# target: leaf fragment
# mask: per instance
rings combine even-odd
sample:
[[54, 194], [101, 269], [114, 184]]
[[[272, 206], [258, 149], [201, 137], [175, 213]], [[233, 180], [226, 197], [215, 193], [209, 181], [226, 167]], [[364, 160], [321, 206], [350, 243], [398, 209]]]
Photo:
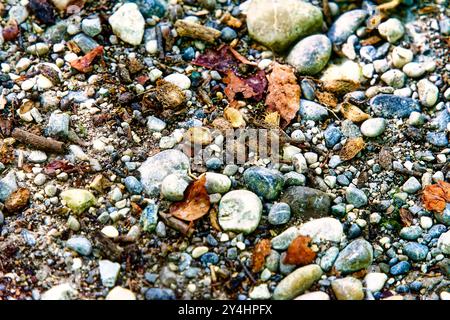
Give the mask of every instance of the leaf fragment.
[[341, 79], [339, 80], [328, 80], [323, 82], [322, 85], [323, 90], [326, 91], [333, 93], [339, 96], [345, 95], [345, 94], [356, 90], [360, 87], [360, 83], [350, 80], [345, 79]]
[[450, 183], [448, 183], [443, 181], [439, 181], [435, 184], [429, 185], [423, 189], [422, 198], [423, 203], [426, 210], [441, 213], [445, 210], [446, 202], [450, 202]]
[[289, 124], [296, 116], [300, 106], [300, 96], [301, 92], [300, 87], [297, 83], [297, 80], [294, 71], [290, 66], [274, 63], [272, 71], [268, 76], [268, 94], [266, 98], [265, 103], [269, 112], [277, 111], [283, 121], [283, 127]]
[[343, 102], [341, 105], [340, 111], [345, 118], [355, 123], [358, 123], [366, 120], [370, 118], [368, 114], [364, 112], [356, 106], [348, 102]]
[[202, 175], [199, 179], [192, 182], [188, 187], [185, 192], [185, 196], [184, 200], [177, 202], [173, 203], [170, 207], [170, 214], [175, 217], [182, 220], [191, 222], [192, 221], [199, 219], [208, 213], [211, 204], [209, 198], [205, 185], [206, 181], [206, 175]]
[[283, 263], [293, 265], [302, 266], [310, 264], [315, 260], [316, 254], [309, 246], [310, 242], [311, 242], [311, 238], [307, 236], [299, 236], [293, 240], [287, 249], [287, 253], [284, 259]]
[[242, 78], [238, 76], [232, 71], [228, 71], [226, 76], [222, 81], [227, 84], [227, 86], [224, 91], [226, 95], [230, 102], [232, 102], [236, 100], [238, 94], [243, 96], [246, 100], [251, 98], [256, 101], [260, 101], [263, 97], [267, 84], [267, 82], [264, 71], [260, 70], [254, 75], [247, 78]]
[[256, 272], [260, 272], [263, 268], [265, 264], [265, 258], [270, 254], [271, 250], [271, 244], [270, 240], [266, 239], [261, 239], [255, 246], [252, 255], [252, 271], [256, 273]]
[[87, 73], [91, 71], [93, 67], [92, 68], [92, 64], [97, 56], [101, 56], [103, 53], [103, 46], [98, 46], [92, 50], [82, 57], [73, 61], [70, 63], [71, 67], [82, 73]]
[[348, 139], [344, 146], [343, 147], [340, 152], [340, 156], [341, 160], [346, 161], [351, 159], [355, 157], [360, 151], [364, 149], [365, 145], [365, 143], [362, 137], [358, 137], [356, 138]]

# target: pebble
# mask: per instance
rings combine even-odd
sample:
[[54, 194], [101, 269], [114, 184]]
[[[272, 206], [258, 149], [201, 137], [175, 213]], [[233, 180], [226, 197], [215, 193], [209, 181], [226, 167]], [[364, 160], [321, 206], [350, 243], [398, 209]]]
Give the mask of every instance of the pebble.
[[412, 61], [413, 59], [413, 53], [411, 50], [407, 49], [398, 46], [393, 49], [391, 56], [393, 65], [397, 68], [401, 68]]
[[320, 72], [326, 65], [330, 58], [332, 49], [330, 40], [325, 35], [313, 35], [303, 39], [294, 46], [290, 51], [286, 59], [287, 63], [293, 66], [300, 75], [314, 75]]
[[262, 167], [258, 167], [254, 166], [246, 170], [243, 175], [244, 182], [249, 189], [258, 195], [268, 200], [273, 200], [277, 199], [282, 189], [283, 189], [284, 181], [283, 177], [278, 171], [269, 169]]
[[288, 187], [281, 198], [281, 201], [287, 203], [290, 207], [293, 214], [294, 215], [306, 220], [310, 218], [320, 218], [328, 215], [330, 209], [331, 201], [330, 197], [325, 193], [319, 190], [307, 187], [299, 186]]
[[289, 300], [294, 298], [303, 293], [307, 290], [318, 280], [319, 280], [323, 273], [321, 269], [318, 265], [312, 264], [297, 269], [291, 273], [278, 283], [274, 291], [273, 296], [273, 300]]
[[448, 231], [446, 232], [441, 234], [438, 240], [437, 247], [441, 250], [443, 254], [448, 255], [450, 255], [450, 231]]
[[116, 262], [112, 262], [108, 260], [100, 260], [99, 263], [99, 270], [102, 283], [105, 287], [110, 287], [108, 288], [114, 287], [115, 284], [117, 280], [120, 270], [120, 264]]
[[271, 239], [271, 243], [272, 247], [273, 248], [277, 250], [286, 250], [290, 244], [299, 234], [297, 227], [290, 227], [278, 235]]
[[373, 260], [373, 249], [370, 243], [363, 239], [358, 239], [353, 241], [344, 248], [339, 254], [336, 260], [334, 265], [337, 271], [344, 273], [344, 274], [353, 272], [368, 268], [371, 264]]
[[430, 107], [434, 106], [438, 100], [439, 90], [433, 83], [426, 79], [421, 79], [417, 84], [418, 92], [420, 101], [423, 106]]
[[204, 246], [202, 246], [194, 248], [191, 254], [194, 259], [196, 259], [200, 257], [204, 254], [208, 252], [209, 251], [208, 247]]
[[388, 279], [388, 277], [385, 273], [377, 272], [370, 272], [365, 276], [364, 280], [366, 289], [372, 292], [373, 293], [381, 291], [385, 284]]
[[185, 90], [189, 89], [191, 85], [191, 80], [187, 76], [180, 73], [172, 73], [163, 79], [179, 87], [180, 89]]
[[280, 225], [289, 222], [291, 216], [291, 212], [290, 208], [288, 204], [281, 202], [277, 202], [279, 203], [276, 203], [272, 206], [268, 215], [268, 222], [274, 225]]
[[178, 174], [170, 174], [163, 179], [161, 186], [161, 193], [165, 199], [172, 201], [180, 201], [184, 199], [184, 193], [189, 184], [189, 180], [188, 180], [187, 176], [182, 175]]
[[420, 111], [420, 106], [417, 101], [411, 98], [398, 96], [394, 95], [385, 94], [377, 95], [370, 100], [370, 106], [375, 115], [381, 117], [389, 119], [396, 118], [404, 118], [409, 117], [412, 112], [416, 111]]
[[254, 231], [257, 227], [261, 218], [262, 212], [262, 205], [261, 201], [256, 194], [246, 190], [234, 190], [225, 194], [220, 201], [218, 215], [218, 222], [224, 231], [228, 231], [241, 232], [245, 234], [248, 234]]
[[330, 247], [330, 248], [326, 250], [320, 261], [320, 267], [326, 272], [330, 271], [333, 266], [336, 259], [339, 253], [339, 249], [336, 247]]
[[409, 242], [403, 246], [403, 253], [407, 256], [412, 260], [418, 262], [416, 261], [421, 261], [425, 259], [429, 251], [427, 246], [416, 242]]
[[389, 18], [389, 19], [382, 23], [378, 26], [378, 30], [381, 36], [388, 40], [391, 44], [396, 42], [404, 36], [405, 30], [403, 25], [400, 20], [399, 20], [395, 18]]
[[128, 191], [129, 192], [132, 194], [141, 194], [143, 190], [143, 187], [137, 178], [133, 176], [129, 176], [124, 179], [124, 184]]
[[406, 79], [406, 77], [404, 73], [400, 70], [396, 69], [392, 69], [382, 74], [380, 78], [383, 81], [388, 85], [394, 88], [400, 88], [404, 87]]
[[260, 284], [260, 285], [253, 287], [251, 291], [249, 293], [249, 297], [253, 300], [266, 300], [270, 299], [271, 295], [269, 291], [268, 286], [267, 284]]
[[402, 189], [403, 191], [411, 194], [415, 193], [423, 188], [420, 182], [415, 177], [411, 177], [403, 184]]
[[66, 241], [66, 247], [70, 249], [75, 251], [81, 255], [86, 256], [90, 255], [92, 251], [92, 245], [90, 241], [86, 238], [82, 236], [75, 236]]
[[363, 300], [364, 296], [363, 287], [361, 281], [355, 278], [351, 277], [345, 277], [345, 278], [333, 280], [331, 283], [331, 286], [335, 295], [338, 300]]
[[390, 268], [390, 273], [395, 276], [404, 274], [408, 272], [410, 270], [411, 266], [409, 262], [405, 261], [402, 261], [394, 265]]
[[61, 199], [65, 201], [67, 206], [76, 214], [81, 214], [92, 206], [96, 203], [96, 199], [92, 193], [86, 190], [82, 189], [70, 189], [63, 191], [60, 195]]
[[68, 283], [65, 283], [54, 286], [45, 292], [41, 295], [41, 300], [72, 300], [76, 298], [78, 294], [77, 290], [75, 288], [72, 284]]
[[144, 33], [145, 21], [136, 4], [132, 3], [125, 3], [112, 15], [110, 16], [108, 20], [115, 35], [125, 42], [135, 46], [140, 44], [142, 40]]
[[223, 174], [215, 173], [211, 172], [207, 172], [206, 175], [206, 180], [205, 185], [206, 189], [209, 194], [214, 194], [216, 193], [223, 194], [229, 191], [231, 187], [231, 181], [229, 177]]
[[412, 226], [408, 227], [404, 227], [400, 230], [399, 235], [402, 238], [408, 240], [415, 240], [419, 238], [422, 234], [423, 231], [422, 230], [419, 226]]
[[343, 229], [342, 225], [340, 221], [334, 218], [324, 217], [326, 218], [322, 218], [309, 221], [301, 225], [298, 230], [299, 234], [302, 235], [311, 237], [313, 242], [329, 241], [336, 242], [340, 242], [343, 235]]
[[343, 13], [333, 24], [330, 28], [327, 34], [328, 38], [335, 44], [338, 45], [342, 44], [347, 41], [347, 38], [354, 33], [359, 26], [363, 23], [367, 15], [367, 11], [358, 9]]
[[414, 78], [418, 78], [424, 75], [426, 71], [424, 67], [421, 63], [414, 62], [410, 62], [403, 66], [402, 71], [409, 77]]
[[303, 99], [301, 99], [300, 102], [300, 106], [299, 113], [301, 117], [303, 120], [322, 121], [328, 118], [328, 113], [327, 109], [323, 106], [315, 102]]
[[145, 299], [148, 300], [175, 300], [175, 294], [172, 289], [162, 288], [151, 288], [146, 291], [145, 295]]
[[135, 294], [131, 291], [125, 288], [119, 287], [121, 286], [116, 286], [110, 291], [109, 292], [106, 297], [105, 300], [136, 300], [136, 298]]
[[143, 231], [149, 232], [153, 232], [155, 229], [157, 225], [158, 219], [158, 206], [155, 202], [151, 201], [153, 202], [149, 202], [142, 212], [141, 216], [139, 221]]
[[317, 7], [303, 1], [289, 0], [273, 2], [272, 0], [254, 0], [249, 4], [246, 22], [249, 34], [252, 38], [264, 45], [278, 52], [285, 50], [297, 40], [302, 37], [312, 34], [321, 28], [323, 21], [323, 17], [320, 8]]
[[372, 118], [363, 122], [360, 129], [362, 134], [367, 137], [372, 137], [370, 138], [376, 137], [380, 135], [384, 132], [386, 128], [387, 122], [384, 118]]
[[313, 292], [309, 292], [301, 295], [295, 298], [295, 300], [309, 300], [307, 301], [316, 300], [330, 300], [330, 298], [328, 294], [324, 292], [320, 291], [315, 291]]
[[81, 26], [82, 31], [87, 35], [91, 37], [95, 37], [96, 35], [100, 34], [102, 30], [100, 18], [96, 17], [94, 18], [83, 19]]
[[360, 208], [364, 206], [368, 203], [368, 201], [367, 197], [363, 191], [357, 188], [353, 187], [348, 187], [346, 190], [346, 199], [349, 204], [351, 204], [357, 208]]

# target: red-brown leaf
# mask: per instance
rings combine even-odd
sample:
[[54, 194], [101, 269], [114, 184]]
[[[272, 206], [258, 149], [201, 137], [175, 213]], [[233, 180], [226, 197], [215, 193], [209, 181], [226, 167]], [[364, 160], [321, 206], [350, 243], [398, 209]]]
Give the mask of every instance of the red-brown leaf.
[[103, 53], [103, 46], [98, 46], [89, 52], [84, 56], [78, 59], [71, 62], [71, 67], [75, 69], [80, 72], [85, 73], [90, 72], [92, 69], [92, 64], [95, 59], [97, 56], [101, 56]]
[[14, 41], [17, 37], [19, 34], [19, 28], [17, 23], [16, 20], [12, 19], [11, 18], [3, 29], [2, 34], [2, 35], [5, 41]]
[[239, 53], [234, 49], [226, 45], [225, 45], [216, 50], [207, 49], [204, 54], [201, 55], [192, 61], [193, 64], [204, 67], [210, 69], [225, 73], [231, 70], [236, 71], [240, 63], [251, 65], [256, 65], [255, 63], [251, 62], [246, 58]]
[[434, 211], [439, 213], [443, 212], [446, 206], [446, 202], [450, 202], [450, 184], [439, 180], [437, 184], [429, 185], [424, 188], [422, 196], [422, 200], [424, 205], [424, 208], [429, 211]]
[[224, 91], [226, 95], [231, 102], [235, 100], [237, 94], [241, 94], [243, 98], [248, 99], [252, 98], [256, 101], [260, 101], [263, 97], [267, 84], [267, 82], [264, 71], [260, 70], [254, 75], [247, 78], [242, 78], [234, 74], [232, 71], [228, 71], [226, 76], [223, 80], [227, 85]]
[[182, 201], [174, 203], [170, 206], [170, 213], [177, 218], [186, 221], [193, 221], [198, 219], [202, 217], [207, 214], [210, 208], [210, 203], [209, 196], [206, 190], [205, 184], [206, 180], [206, 175], [202, 175], [199, 179], [191, 183], [188, 187], [185, 192], [185, 199]]
[[300, 103], [300, 87], [297, 82], [293, 69], [288, 66], [275, 63], [274, 64], [272, 71], [268, 77], [268, 94], [265, 103], [269, 111], [273, 112], [274, 111], [278, 112], [283, 120], [283, 126], [288, 125], [295, 117], [299, 109]]
[[68, 160], [54, 160], [44, 167], [44, 171], [47, 175], [51, 175], [55, 174], [57, 170], [60, 170], [64, 172], [69, 173], [73, 172], [77, 170], [75, 166], [67, 161]]
[[307, 236], [299, 236], [293, 240], [287, 249], [287, 253], [285, 257], [283, 263], [288, 264], [302, 266], [307, 265], [313, 262], [317, 254], [309, 247], [310, 241], [311, 243], [311, 238]]
[[256, 272], [260, 272], [263, 268], [265, 264], [265, 258], [270, 254], [271, 250], [271, 244], [270, 240], [266, 239], [262, 239], [255, 245], [252, 256], [252, 271], [256, 273]]

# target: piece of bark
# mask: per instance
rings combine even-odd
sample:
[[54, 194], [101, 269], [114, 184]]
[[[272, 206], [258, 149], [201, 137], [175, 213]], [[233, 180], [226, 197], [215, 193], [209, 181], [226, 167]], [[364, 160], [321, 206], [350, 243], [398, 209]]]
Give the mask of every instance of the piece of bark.
[[23, 143], [31, 146], [39, 150], [60, 154], [65, 152], [65, 147], [64, 143], [53, 139], [40, 136], [18, 128], [15, 128], [12, 133], [12, 137], [19, 141]]
[[203, 25], [196, 23], [184, 20], [178, 20], [175, 24], [176, 29], [179, 36], [184, 37], [188, 37], [203, 40], [207, 42], [212, 43], [221, 35], [221, 32], [213, 28], [203, 26]]
[[113, 261], [120, 261], [123, 253], [124, 249], [119, 246], [112, 241], [112, 240], [105, 236], [102, 232], [98, 231], [94, 234], [94, 241], [95, 247], [97, 247], [105, 258], [107, 258]]
[[189, 225], [178, 219], [167, 214], [161, 213], [159, 213], [160, 216], [167, 225], [172, 228], [187, 236], [191, 236], [194, 231]]

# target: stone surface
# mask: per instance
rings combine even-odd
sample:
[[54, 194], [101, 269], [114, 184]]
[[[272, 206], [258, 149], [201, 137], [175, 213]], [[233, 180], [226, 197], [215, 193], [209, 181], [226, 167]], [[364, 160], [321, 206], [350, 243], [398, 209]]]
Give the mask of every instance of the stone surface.
[[386, 128], [387, 122], [384, 118], [372, 118], [363, 122], [360, 129], [362, 134], [367, 137], [376, 137], [380, 135], [384, 132]]
[[278, 171], [269, 169], [262, 167], [255, 167], [250, 168], [245, 171], [243, 176], [245, 184], [250, 190], [254, 192], [258, 195], [268, 200], [273, 200], [277, 199], [282, 189], [284, 184], [284, 180], [282, 175]]
[[114, 33], [123, 41], [132, 45], [139, 45], [142, 41], [144, 33], [145, 21], [136, 4], [132, 3], [125, 3], [112, 15], [109, 18], [109, 22]]
[[65, 201], [67, 206], [71, 209], [74, 213], [79, 214], [83, 212], [93, 205], [95, 204], [96, 200], [93, 194], [87, 190], [81, 189], [70, 189], [63, 191], [60, 195], [61, 199]]
[[367, 11], [358, 9], [346, 12], [340, 16], [333, 24], [330, 28], [327, 35], [332, 42], [337, 45], [343, 44], [351, 34], [353, 34], [356, 30], [364, 21], [367, 15]]
[[235, 190], [229, 192], [223, 196], [219, 204], [218, 221], [223, 230], [228, 231], [242, 232], [246, 234], [253, 232], [257, 227], [261, 218], [262, 210], [262, 205], [261, 201], [256, 194], [246, 190]]
[[297, 40], [302, 37], [309, 35], [321, 29], [323, 19], [321, 10], [317, 7], [303, 1], [295, 0], [252, 0], [248, 8], [247, 21], [248, 32], [252, 38], [275, 51], [284, 51]]
[[339, 220], [332, 218], [320, 218], [307, 222], [303, 224], [299, 227], [299, 234], [311, 237], [314, 242], [326, 241], [339, 242], [343, 236], [343, 229], [342, 225]]
[[335, 295], [338, 300], [363, 300], [364, 296], [363, 287], [361, 281], [355, 278], [351, 277], [345, 277], [347, 278], [337, 279], [331, 282], [331, 286]]
[[300, 217], [305, 221], [311, 218], [319, 218], [327, 216], [329, 212], [331, 203], [330, 197], [325, 193], [319, 190], [307, 187], [299, 186], [288, 187], [281, 198], [281, 201], [287, 203], [290, 207], [293, 215]]
[[290, 51], [286, 59], [286, 62], [293, 66], [300, 75], [314, 75], [320, 72], [326, 65], [331, 55], [331, 43], [327, 36], [321, 35], [313, 35], [303, 39], [294, 46]]
[[404, 118], [408, 117], [414, 111], [420, 111], [420, 106], [416, 100], [406, 97], [397, 96], [395, 95], [381, 94], [374, 97], [370, 100], [370, 106], [375, 115], [390, 119], [395, 118]]
[[344, 248], [339, 254], [336, 260], [334, 265], [337, 271], [341, 272], [345, 274], [361, 270], [366, 268], [371, 265], [373, 258], [373, 249], [371, 244], [363, 239], [358, 239], [353, 241]]
[[303, 293], [307, 290], [321, 277], [323, 273], [321, 269], [318, 265], [313, 264], [307, 266], [301, 267], [297, 269], [284, 278], [277, 286], [274, 291], [273, 295], [273, 299], [278, 300], [287, 300], [292, 299]]

